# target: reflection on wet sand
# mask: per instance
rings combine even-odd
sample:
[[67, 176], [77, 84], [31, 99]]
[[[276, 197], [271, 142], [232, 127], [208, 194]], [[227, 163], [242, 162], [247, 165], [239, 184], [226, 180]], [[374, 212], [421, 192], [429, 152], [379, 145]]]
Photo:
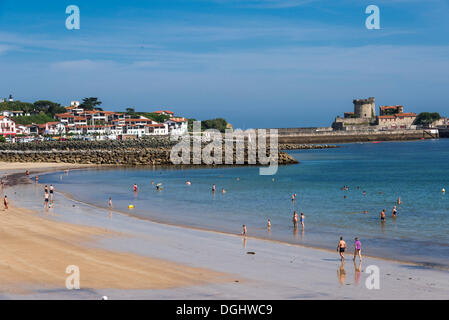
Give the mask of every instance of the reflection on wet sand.
[[354, 277], [354, 284], [357, 285], [359, 284], [361, 276], [362, 268], [362, 262], [360, 261], [358, 265], [357, 265], [356, 261], [353, 261], [355, 270]]
[[246, 248], [247, 240], [247, 238], [245, 237], [243, 237], [243, 245], [242, 243], [244, 250]]
[[346, 272], [344, 268], [345, 261], [342, 261], [338, 269], [337, 270], [337, 277], [339, 281], [340, 285], [344, 285], [344, 284], [346, 277]]

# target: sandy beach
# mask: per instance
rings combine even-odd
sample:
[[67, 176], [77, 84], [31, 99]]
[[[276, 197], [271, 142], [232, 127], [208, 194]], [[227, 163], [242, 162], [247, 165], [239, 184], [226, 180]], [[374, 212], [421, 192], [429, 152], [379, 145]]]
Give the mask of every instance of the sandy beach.
[[[47, 212], [41, 208], [41, 196], [32, 184], [5, 187], [12, 206], [8, 211], [0, 211], [0, 242], [2, 246], [0, 253], [0, 299], [97, 299], [105, 294], [112, 299], [446, 299], [449, 295], [449, 279], [447, 271], [437, 270], [414, 264], [367, 257], [362, 264], [352, 262], [350, 251], [345, 265], [339, 261], [337, 253], [267, 240], [161, 224], [138, 219], [114, 212], [110, 212], [58, 196], [54, 209]], [[80, 267], [81, 290], [67, 290], [65, 286], [67, 265], [76, 265]], [[55, 170], [53, 165], [0, 164], [2, 174], [26, 170]], [[379, 289], [369, 289], [365, 283], [370, 275], [367, 271], [368, 266], [376, 266], [379, 270]]]

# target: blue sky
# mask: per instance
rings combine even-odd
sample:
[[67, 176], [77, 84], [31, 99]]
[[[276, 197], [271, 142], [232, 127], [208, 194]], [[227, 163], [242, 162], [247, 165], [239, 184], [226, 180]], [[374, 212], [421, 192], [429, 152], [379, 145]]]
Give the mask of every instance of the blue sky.
[[[23, 101], [49, 99], [64, 104], [90, 96], [98, 96], [106, 110], [120, 110], [133, 106], [140, 111], [168, 109], [185, 116], [200, 119], [224, 117], [237, 128], [268, 127], [328, 126], [336, 115], [352, 110], [352, 99], [376, 96], [376, 105], [403, 104], [408, 112], [436, 111], [448, 116], [449, 86], [449, 0], [325, 0], [140, 0], [120, 1], [108, 0], [38, 1], [0, 0], [0, 96], [12, 95]], [[372, 3], [380, 8], [380, 30], [366, 30], [365, 25], [365, 9]], [[81, 29], [68, 31], [65, 27], [67, 5], [78, 5], [81, 15]]]

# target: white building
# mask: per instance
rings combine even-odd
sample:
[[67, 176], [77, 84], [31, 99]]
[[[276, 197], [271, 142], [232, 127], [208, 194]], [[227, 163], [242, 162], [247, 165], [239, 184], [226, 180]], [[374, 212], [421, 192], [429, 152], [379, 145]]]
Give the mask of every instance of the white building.
[[16, 126], [15, 122], [8, 117], [4, 116], [0, 116], [0, 135], [6, 137], [14, 137], [16, 134]]
[[164, 123], [168, 125], [168, 130], [169, 134], [174, 135], [181, 135], [187, 132], [188, 130], [188, 120], [185, 118], [171, 118], [164, 122]]
[[168, 125], [166, 124], [149, 124], [145, 125], [145, 135], [168, 135]]
[[0, 115], [4, 116], [9, 117], [24, 116], [30, 116], [30, 114], [23, 111], [0, 111]]

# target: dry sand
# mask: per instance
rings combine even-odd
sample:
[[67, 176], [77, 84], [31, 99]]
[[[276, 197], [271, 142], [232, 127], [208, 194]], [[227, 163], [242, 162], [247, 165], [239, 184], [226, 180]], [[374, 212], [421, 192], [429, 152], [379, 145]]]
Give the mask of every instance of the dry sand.
[[81, 288], [98, 289], [104, 288], [127, 289], [166, 289], [214, 282], [218, 283], [228, 281], [223, 274], [199, 268], [190, 267], [162, 260], [144, 257], [134, 254], [116, 252], [89, 247], [89, 243], [100, 237], [114, 237], [118, 234], [103, 229], [76, 225], [46, 219], [29, 210], [10, 207], [7, 211], [0, 210], [0, 291], [14, 293], [26, 293], [30, 287], [49, 288], [65, 288], [67, 266], [74, 265], [79, 266]]

